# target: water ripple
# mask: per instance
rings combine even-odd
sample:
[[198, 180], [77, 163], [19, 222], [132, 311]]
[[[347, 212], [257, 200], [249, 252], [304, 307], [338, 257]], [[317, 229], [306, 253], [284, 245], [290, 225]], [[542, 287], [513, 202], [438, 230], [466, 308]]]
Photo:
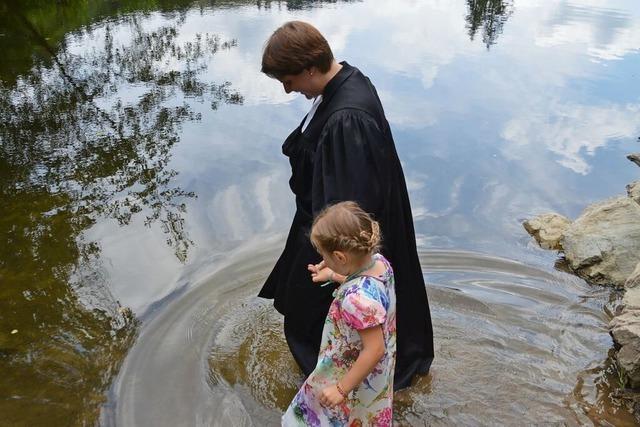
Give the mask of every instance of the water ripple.
[[[436, 358], [429, 375], [418, 378], [413, 386], [396, 394], [395, 416], [397, 425], [506, 424], [535, 424], [541, 421], [571, 425], [587, 423], [594, 406], [603, 404], [591, 390], [591, 384], [601, 380], [605, 356], [611, 344], [606, 328], [608, 317], [603, 310], [608, 298], [607, 290], [592, 287], [562, 272], [545, 271], [514, 261], [471, 252], [449, 251], [423, 251], [420, 256], [427, 281], [435, 335]], [[249, 244], [229, 256], [227, 261], [191, 290], [148, 321], [136, 346], [132, 349], [114, 389], [116, 424], [129, 426], [164, 425], [278, 425], [280, 415], [293, 397], [303, 378], [288, 351], [282, 332], [282, 321], [269, 302], [255, 296], [272, 265], [283, 241], [274, 237]]]

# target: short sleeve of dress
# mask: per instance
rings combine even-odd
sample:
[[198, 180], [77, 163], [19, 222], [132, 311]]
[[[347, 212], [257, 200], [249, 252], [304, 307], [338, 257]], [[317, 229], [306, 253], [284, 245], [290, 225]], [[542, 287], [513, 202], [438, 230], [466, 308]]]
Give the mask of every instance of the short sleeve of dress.
[[365, 278], [359, 287], [346, 294], [341, 304], [342, 316], [347, 325], [354, 329], [359, 330], [365, 329], [383, 324], [386, 319], [387, 311], [385, 301], [387, 300], [386, 295], [380, 285], [373, 279]]

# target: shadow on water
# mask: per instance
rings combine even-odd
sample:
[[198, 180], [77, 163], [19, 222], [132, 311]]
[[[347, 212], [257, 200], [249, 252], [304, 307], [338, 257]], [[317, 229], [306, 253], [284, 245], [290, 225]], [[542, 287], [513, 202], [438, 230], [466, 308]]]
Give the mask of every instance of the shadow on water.
[[[634, 425], [634, 419], [627, 409], [608, 394], [611, 378], [607, 362], [600, 358], [611, 344], [605, 331], [608, 320], [603, 307], [609, 305], [607, 290], [591, 288], [580, 280], [560, 272], [547, 272], [505, 259], [470, 252], [430, 251], [419, 254], [425, 272], [434, 321], [437, 358], [429, 375], [418, 379], [411, 388], [396, 393], [396, 425], [468, 425], [557, 423], [566, 425], [597, 424]], [[255, 297], [275, 258], [282, 241], [277, 236], [249, 243], [235, 252], [208, 277], [201, 280], [190, 292], [170, 304], [148, 323], [124, 365], [111, 398], [116, 407], [104, 415], [105, 424], [146, 426], [159, 425], [278, 425], [280, 416], [297, 390], [303, 378], [290, 355], [282, 333], [282, 319], [269, 302]]]
[[[199, 79], [215, 52], [235, 47], [235, 40], [224, 41], [214, 34], [199, 34], [189, 42], [178, 42], [181, 14], [175, 16], [172, 24], [150, 30], [142, 26], [135, 14], [120, 17], [117, 26], [131, 32], [125, 43], [114, 37], [112, 23], [82, 30], [93, 34], [95, 46], [78, 50], [69, 36], [55, 45], [32, 17], [49, 11], [29, 8], [30, 4], [4, 3], [3, 18], [47, 56], [46, 61], [36, 61], [28, 72], [0, 82], [0, 235], [4, 243], [0, 250], [0, 278], [2, 282], [0, 314], [0, 412], [5, 423], [35, 425], [47, 420], [47, 425], [92, 424], [96, 420], [106, 390], [137, 333], [138, 321], [112, 297], [101, 263], [99, 242], [87, 241], [83, 234], [101, 218], [111, 218], [124, 226], [141, 214], [147, 226], [158, 223], [177, 258], [185, 262], [192, 242], [184, 230], [185, 199], [196, 196], [171, 184], [177, 172], [168, 167], [173, 146], [179, 142], [182, 122], [200, 119], [183, 100], [188, 99], [210, 103], [213, 110], [221, 103], [242, 103], [242, 96], [227, 83], [215, 84]], [[181, 64], [177, 67], [166, 67], [167, 60]], [[87, 2], [69, 2], [70, 7], [81, 3], [87, 8]]]

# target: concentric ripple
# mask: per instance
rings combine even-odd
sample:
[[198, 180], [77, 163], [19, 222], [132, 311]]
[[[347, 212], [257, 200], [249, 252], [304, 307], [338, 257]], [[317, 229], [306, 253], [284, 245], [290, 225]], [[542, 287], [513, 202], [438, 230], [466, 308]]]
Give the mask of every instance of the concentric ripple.
[[[607, 381], [605, 356], [612, 343], [606, 328], [609, 291], [592, 287], [565, 273], [541, 270], [513, 261], [470, 252], [429, 251], [419, 253], [427, 282], [435, 335], [436, 357], [429, 375], [419, 378], [411, 388], [396, 393], [396, 425], [522, 425], [556, 423], [566, 425], [598, 424], [633, 425], [633, 416], [603, 395], [602, 383]], [[283, 241], [273, 238], [250, 244], [228, 256], [228, 261], [197, 286], [149, 320], [126, 362], [113, 392], [117, 403], [113, 423], [123, 426], [193, 425], [248, 426], [279, 425], [279, 418], [303, 379], [288, 350], [282, 332], [282, 319], [269, 302], [255, 296], [279, 253]]]

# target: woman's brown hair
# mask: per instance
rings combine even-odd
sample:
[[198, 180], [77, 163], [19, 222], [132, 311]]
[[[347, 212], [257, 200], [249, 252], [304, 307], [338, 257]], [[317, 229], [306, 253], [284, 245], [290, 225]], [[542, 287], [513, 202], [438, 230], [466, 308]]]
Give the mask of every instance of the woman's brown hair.
[[324, 209], [315, 219], [312, 226], [310, 238], [315, 248], [329, 253], [337, 250], [365, 255], [370, 254], [379, 250], [382, 237], [378, 223], [355, 202], [351, 201], [346, 201], [335, 204]]
[[316, 28], [306, 22], [298, 21], [290, 21], [275, 30], [266, 43], [262, 58], [262, 72], [269, 76], [280, 80], [287, 75], [296, 75], [314, 66], [324, 73], [328, 72], [333, 61], [334, 57], [328, 42]]

